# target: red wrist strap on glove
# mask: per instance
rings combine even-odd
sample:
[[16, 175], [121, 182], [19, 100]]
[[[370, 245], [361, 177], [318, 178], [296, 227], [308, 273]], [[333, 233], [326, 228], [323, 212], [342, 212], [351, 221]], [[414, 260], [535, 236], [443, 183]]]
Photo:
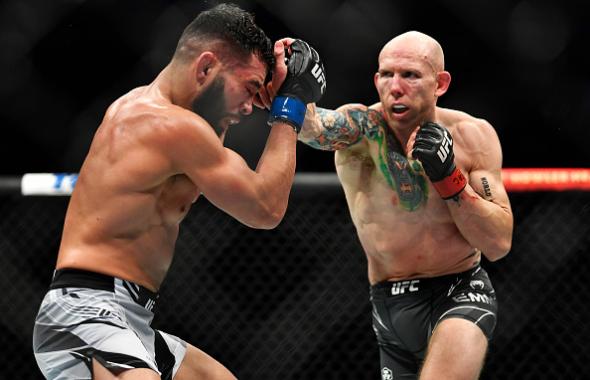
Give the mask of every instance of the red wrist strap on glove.
[[450, 175], [446, 177], [441, 181], [433, 182], [433, 185], [441, 197], [445, 200], [450, 199], [454, 197], [460, 193], [465, 187], [467, 183], [466, 179], [462, 173], [458, 168], [456, 168]]

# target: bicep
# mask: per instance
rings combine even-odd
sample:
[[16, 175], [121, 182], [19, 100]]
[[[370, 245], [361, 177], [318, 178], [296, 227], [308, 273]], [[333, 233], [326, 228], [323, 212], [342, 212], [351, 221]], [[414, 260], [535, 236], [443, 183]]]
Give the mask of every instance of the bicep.
[[360, 105], [348, 105], [335, 110], [331, 110], [318, 107], [313, 107], [309, 108], [306, 117], [303, 128], [299, 136], [299, 140], [312, 147], [317, 149], [335, 151], [357, 143], [363, 138], [363, 125], [367, 120], [367, 107]]
[[164, 145], [173, 148], [168, 150], [168, 155], [172, 157], [174, 172], [186, 174], [203, 195], [213, 203], [231, 214], [242, 202], [246, 202], [254, 196], [255, 188], [255, 182], [258, 178], [241, 156], [229, 149], [224, 147], [219, 138], [209, 126], [199, 122], [195, 122], [187, 125], [178, 125], [170, 127], [169, 143]]
[[206, 143], [195, 144], [192, 154], [187, 156], [182, 170], [191, 180], [205, 197], [216, 206], [234, 217], [238, 217], [254, 202], [259, 198], [257, 192], [257, 183], [260, 179], [241, 156], [235, 152], [223, 146], [219, 140], [215, 139]]
[[478, 156], [474, 161], [472, 169], [469, 174], [469, 182], [472, 188], [484, 199], [494, 203], [506, 209], [510, 208], [508, 196], [503, 183], [501, 175], [502, 171], [502, 152], [499, 140], [496, 133], [490, 125], [486, 123], [481, 128], [476, 137], [478, 141], [474, 142], [480, 147]]
[[241, 156], [229, 149], [222, 147], [222, 151], [217, 154], [220, 154], [207, 164], [199, 164], [187, 170], [190, 177], [204, 196], [216, 206], [232, 214], [234, 208], [239, 207], [241, 203], [247, 203], [256, 198], [256, 181], [259, 179]]
[[472, 171], [469, 175], [469, 183], [476, 193], [477, 193], [484, 199], [508, 210], [510, 207], [508, 196], [501, 178], [501, 170], [494, 170], [479, 169]]

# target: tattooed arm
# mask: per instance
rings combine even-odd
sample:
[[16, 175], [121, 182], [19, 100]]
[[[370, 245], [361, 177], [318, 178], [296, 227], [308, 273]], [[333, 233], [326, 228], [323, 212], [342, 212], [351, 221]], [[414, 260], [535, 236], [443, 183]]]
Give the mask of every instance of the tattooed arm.
[[303, 127], [299, 135], [299, 140], [304, 143], [314, 148], [324, 150], [339, 150], [355, 144], [362, 140], [365, 133], [370, 132], [371, 128], [378, 123], [382, 116], [376, 111], [360, 104], [351, 104], [345, 105], [335, 110], [330, 110], [318, 107], [313, 104], [308, 104], [307, 111]]
[[457, 227], [468, 242], [473, 246], [481, 250], [489, 261], [498, 260], [507, 254], [511, 246], [513, 226], [513, 217], [508, 197], [501, 178], [502, 153], [500, 143], [495, 131], [490, 124], [479, 119], [477, 123], [469, 123], [463, 128], [458, 128], [457, 132], [461, 137], [466, 152], [473, 160], [468, 175], [468, 184], [463, 192], [451, 200], [446, 202]]

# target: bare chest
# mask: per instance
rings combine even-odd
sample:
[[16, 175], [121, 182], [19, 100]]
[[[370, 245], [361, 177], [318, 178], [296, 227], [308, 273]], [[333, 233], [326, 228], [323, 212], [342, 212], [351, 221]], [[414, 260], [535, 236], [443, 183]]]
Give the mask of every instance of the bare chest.
[[[424, 171], [419, 161], [408, 158], [402, 144], [386, 126], [379, 126], [368, 129], [363, 142], [344, 150], [336, 151], [336, 163], [337, 171], [344, 188], [353, 216], [366, 217], [378, 216], [396, 221], [400, 215], [407, 219], [416, 219], [424, 222], [424, 218], [441, 222], [452, 221], [445, 202], [441, 200]], [[455, 145], [455, 164], [467, 174], [465, 170], [467, 158], [460, 146]]]
[[471, 249], [455, 226], [447, 206], [434, 189], [420, 168], [413, 169], [413, 163], [398, 157], [385, 157], [375, 152], [375, 147], [371, 147], [365, 154], [343, 155], [340, 151], [337, 160], [337, 169], [360, 241], [368, 258], [370, 282], [396, 278], [406, 278], [417, 275], [437, 275], [445, 272], [468, 255]]

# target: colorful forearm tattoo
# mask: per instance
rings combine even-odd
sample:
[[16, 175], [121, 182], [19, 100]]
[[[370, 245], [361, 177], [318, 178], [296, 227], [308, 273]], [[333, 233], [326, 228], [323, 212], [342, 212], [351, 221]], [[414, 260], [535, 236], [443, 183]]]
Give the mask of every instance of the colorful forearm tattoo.
[[338, 150], [354, 144], [360, 141], [362, 137], [361, 128], [362, 120], [351, 117], [351, 110], [344, 113], [325, 109], [318, 107], [316, 109], [317, 115], [322, 126], [322, 133], [314, 139], [305, 143], [316, 149], [329, 150]]

